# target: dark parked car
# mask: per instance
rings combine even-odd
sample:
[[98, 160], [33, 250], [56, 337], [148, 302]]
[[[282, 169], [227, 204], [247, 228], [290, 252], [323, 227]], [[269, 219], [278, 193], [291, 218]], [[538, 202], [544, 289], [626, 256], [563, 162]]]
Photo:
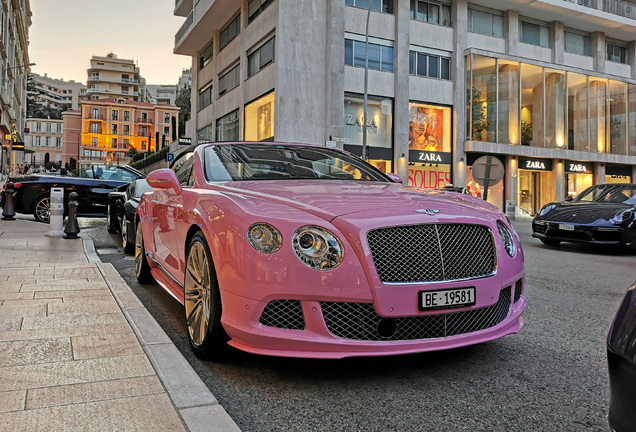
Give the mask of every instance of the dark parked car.
[[633, 431], [636, 424], [636, 382], [636, 283], [627, 291], [611, 326], [607, 340], [607, 346], [610, 392], [610, 401], [608, 418], [611, 429], [617, 432]]
[[[9, 181], [13, 182], [15, 193], [14, 204], [16, 213], [33, 214], [37, 221], [48, 223], [50, 212], [50, 198], [51, 188], [58, 187], [64, 188], [64, 210], [68, 211], [69, 196], [71, 192], [79, 193], [77, 212], [77, 216], [88, 217], [105, 217], [107, 212], [108, 196], [110, 192], [139, 178], [145, 178], [144, 174], [128, 166], [117, 166], [106, 169], [99, 168], [83, 170], [78, 177], [55, 174], [35, 174], [9, 177]], [[103, 178], [100, 174], [106, 173], [109, 178]]]
[[110, 233], [121, 233], [122, 247], [126, 253], [130, 253], [134, 250], [135, 238], [135, 214], [141, 198], [144, 192], [154, 190], [148, 184], [145, 179], [137, 179], [128, 185], [119, 187], [117, 191], [109, 193], [108, 198], [109, 198], [107, 216], [107, 228]]
[[565, 202], [545, 204], [532, 222], [533, 236], [540, 239], [543, 243], [555, 246], [562, 242], [577, 242], [610, 245], [618, 245], [636, 248], [636, 184], [620, 183], [622, 184], [603, 184], [592, 186], [573, 198], [568, 198]]

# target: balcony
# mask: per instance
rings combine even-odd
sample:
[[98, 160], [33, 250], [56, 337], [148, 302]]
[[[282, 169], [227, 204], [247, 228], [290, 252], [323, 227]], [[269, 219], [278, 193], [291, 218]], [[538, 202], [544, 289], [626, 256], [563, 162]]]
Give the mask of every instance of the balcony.
[[625, 1], [617, 0], [564, 0], [581, 6], [582, 6], [598, 10], [611, 14], [627, 18], [636, 20], [636, 5]]
[[195, 56], [199, 50], [209, 42], [210, 38], [210, 29], [217, 29], [224, 25], [236, 12], [238, 8], [236, 0], [196, 0], [193, 8], [189, 13], [184, 23], [175, 36], [175, 47], [173, 51], [176, 54]]
[[154, 122], [154, 120], [149, 118], [145, 118], [141, 117], [136, 119], [136, 123], [147, 124], [153, 124]]
[[188, 13], [192, 11], [193, 7], [193, 0], [175, 0], [175, 6], [174, 15], [177, 16], [181, 16], [185, 17]]

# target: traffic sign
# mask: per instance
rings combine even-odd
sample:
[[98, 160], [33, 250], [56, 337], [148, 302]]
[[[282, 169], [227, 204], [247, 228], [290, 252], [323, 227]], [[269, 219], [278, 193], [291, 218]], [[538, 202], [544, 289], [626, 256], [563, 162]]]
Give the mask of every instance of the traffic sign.
[[505, 169], [501, 161], [497, 158], [490, 155], [479, 157], [473, 164], [472, 171], [472, 175], [475, 182], [484, 187], [484, 200], [487, 200], [488, 192], [488, 188], [497, 184], [503, 179]]
[[174, 154], [172, 153], [167, 153], [167, 162], [170, 163], [174, 161]]

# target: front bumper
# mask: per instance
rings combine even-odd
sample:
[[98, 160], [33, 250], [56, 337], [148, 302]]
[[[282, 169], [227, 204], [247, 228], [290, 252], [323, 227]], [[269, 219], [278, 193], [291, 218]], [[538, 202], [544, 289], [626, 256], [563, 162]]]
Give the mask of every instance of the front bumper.
[[558, 222], [538, 221], [532, 221], [532, 236], [536, 238], [550, 240], [556, 240], [566, 242], [584, 243], [604, 245], [619, 245], [629, 247], [636, 247], [636, 231], [619, 227], [584, 225], [573, 225], [574, 230], [566, 230], [560, 229]]
[[276, 300], [260, 302], [227, 292], [221, 292], [224, 306], [222, 324], [231, 338], [229, 344], [241, 350], [257, 354], [293, 357], [318, 358], [341, 358], [355, 356], [375, 356], [403, 354], [450, 349], [490, 341], [518, 331], [523, 327], [524, 321], [521, 315], [527, 304], [522, 290], [523, 284], [521, 279], [516, 283], [502, 288], [496, 302], [490, 306], [455, 310], [441, 310], [404, 317], [385, 317], [378, 314], [372, 303], [326, 302], [311, 300]]

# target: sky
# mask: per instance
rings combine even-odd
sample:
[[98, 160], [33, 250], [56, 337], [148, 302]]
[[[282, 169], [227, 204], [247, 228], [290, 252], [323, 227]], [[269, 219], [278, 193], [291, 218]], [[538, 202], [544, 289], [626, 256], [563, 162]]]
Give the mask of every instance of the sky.
[[93, 55], [104, 56], [111, 52], [121, 59], [131, 59], [135, 61], [147, 83], [176, 85], [183, 69], [191, 66], [191, 57], [173, 54], [175, 34], [184, 22], [186, 18], [174, 16], [175, 0], [31, 0], [32, 24], [29, 30], [29, 61], [37, 64], [30, 69], [39, 75], [67, 81], [72, 80], [86, 84], [90, 59]]

